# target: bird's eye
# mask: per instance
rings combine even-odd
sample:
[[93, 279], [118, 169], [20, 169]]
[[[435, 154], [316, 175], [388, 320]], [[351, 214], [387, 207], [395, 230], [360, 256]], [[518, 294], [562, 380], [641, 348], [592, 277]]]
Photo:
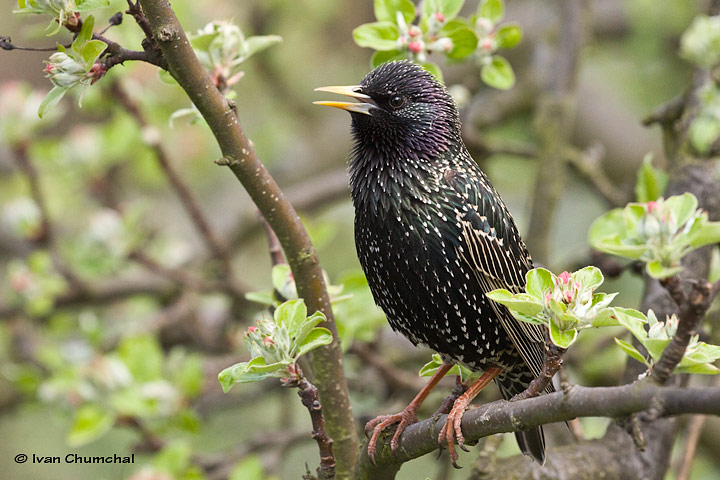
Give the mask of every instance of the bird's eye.
[[388, 102], [390, 107], [394, 109], [398, 109], [404, 106], [406, 102], [406, 101], [405, 97], [398, 95], [397, 95], [390, 98], [389, 102]]

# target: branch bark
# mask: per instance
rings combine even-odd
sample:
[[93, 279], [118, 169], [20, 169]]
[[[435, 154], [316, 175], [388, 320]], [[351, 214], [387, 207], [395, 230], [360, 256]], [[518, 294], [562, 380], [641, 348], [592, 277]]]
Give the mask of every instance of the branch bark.
[[228, 101], [216, 88], [197, 58], [168, 0], [141, 0], [140, 3], [152, 30], [153, 36], [163, 53], [170, 72], [184, 90], [206, 120], [220, 147], [224, 161], [242, 184], [280, 240], [298, 285], [298, 293], [305, 301], [310, 311], [322, 311], [328, 320], [322, 325], [331, 331], [335, 340], [329, 345], [312, 353], [312, 365], [321, 400], [326, 409], [325, 418], [329, 434], [333, 438], [337, 462], [337, 477], [341, 479], [350, 477], [355, 461], [358, 443], [343, 367], [342, 355], [330, 304], [317, 254], [299, 217], [259, 159], [239, 123], [233, 102]]
[[[640, 381], [632, 384], [616, 387], [594, 387], [572, 386], [563, 391], [514, 402], [498, 401], [467, 411], [463, 417], [462, 428], [467, 441], [474, 441], [492, 434], [525, 430], [548, 423], [567, 421], [577, 417], [603, 417], [616, 418], [647, 410], [650, 405], [656, 408], [660, 418], [692, 413], [720, 415], [720, 388], [680, 388], [660, 387], [649, 381]], [[356, 479], [385, 479], [394, 478], [402, 463], [434, 451], [438, 448], [437, 439], [440, 430], [445, 423], [446, 415], [441, 415], [409, 426], [400, 438], [398, 449], [395, 455], [390, 451], [389, 442], [379, 443], [375, 456], [376, 466], [371, 463], [366, 455], [360, 455]], [[392, 430], [383, 434], [385, 440], [392, 435]], [[630, 437], [623, 432], [624, 436], [632, 443]]]

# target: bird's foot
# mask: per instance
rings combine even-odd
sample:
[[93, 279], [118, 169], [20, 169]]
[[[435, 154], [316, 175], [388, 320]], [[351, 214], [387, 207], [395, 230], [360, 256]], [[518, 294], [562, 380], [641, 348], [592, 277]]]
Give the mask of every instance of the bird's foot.
[[417, 422], [416, 410], [411, 403], [402, 412], [392, 415], [381, 415], [368, 422], [365, 427], [365, 433], [367, 437], [372, 431], [372, 435], [368, 444], [367, 452], [369, 457], [373, 464], [375, 464], [374, 456], [376, 451], [377, 443], [380, 433], [388, 427], [394, 424], [398, 424], [397, 428], [390, 442], [391, 451], [395, 453], [398, 447], [399, 439], [401, 435], [407, 426]]
[[441, 430], [438, 438], [438, 442], [441, 450], [447, 445], [452, 464], [457, 469], [461, 468], [457, 463], [458, 456], [454, 444], [456, 440], [459, 447], [466, 452], [469, 451], [465, 445], [465, 439], [461, 428], [462, 418], [472, 399], [462, 395], [454, 402], [452, 409], [448, 415], [446, 423]]

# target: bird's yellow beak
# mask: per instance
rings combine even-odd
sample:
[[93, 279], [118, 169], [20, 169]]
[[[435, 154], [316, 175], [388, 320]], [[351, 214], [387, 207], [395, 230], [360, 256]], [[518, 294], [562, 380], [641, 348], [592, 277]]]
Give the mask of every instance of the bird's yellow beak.
[[315, 91], [320, 91], [334, 93], [348, 96], [360, 101], [359, 103], [349, 102], [327, 101], [315, 101], [314, 104], [335, 107], [346, 111], [371, 115], [370, 110], [378, 107], [368, 95], [359, 92], [360, 86], [355, 85], [353, 86], [329, 86], [316, 88]]

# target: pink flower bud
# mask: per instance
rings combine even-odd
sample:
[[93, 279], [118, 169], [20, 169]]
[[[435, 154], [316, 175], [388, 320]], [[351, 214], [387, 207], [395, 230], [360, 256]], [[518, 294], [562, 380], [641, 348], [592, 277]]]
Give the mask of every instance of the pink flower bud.
[[574, 295], [572, 291], [568, 291], [564, 292], [564, 299], [565, 303], [570, 303], [573, 301]]
[[657, 202], [655, 201], [651, 201], [647, 202], [647, 209], [648, 213], [653, 213], [657, 208]]
[[256, 326], [251, 326], [247, 328], [246, 335], [250, 335], [255, 333], [258, 329]]
[[412, 52], [416, 54], [420, 53], [423, 49], [423, 45], [421, 41], [412, 41], [408, 43], [408, 49]]
[[269, 337], [265, 337], [264, 336], [263, 341], [266, 346], [270, 346], [274, 345], [274, 341]]
[[545, 303], [548, 304], [549, 304], [552, 297], [551, 293], [547, 293], [545, 297]]
[[436, 14], [435, 12], [435, 17], [438, 22], [442, 23], [445, 21], [445, 17], [443, 13], [437, 12]]
[[422, 33], [422, 31], [417, 26], [413, 25], [412, 25], [409, 30], [409, 35], [412, 37], [417, 37], [421, 35]]
[[565, 271], [560, 274], [557, 277], [561, 284], [568, 285], [570, 281], [570, 273], [566, 271]]
[[53, 72], [55, 70], [55, 66], [52, 64], [48, 63], [45, 68], [44, 71], [44, 72], [49, 74]]
[[493, 47], [493, 42], [491, 38], [487, 37], [482, 40], [481, 44], [481, 48], [486, 51], [491, 51]]

